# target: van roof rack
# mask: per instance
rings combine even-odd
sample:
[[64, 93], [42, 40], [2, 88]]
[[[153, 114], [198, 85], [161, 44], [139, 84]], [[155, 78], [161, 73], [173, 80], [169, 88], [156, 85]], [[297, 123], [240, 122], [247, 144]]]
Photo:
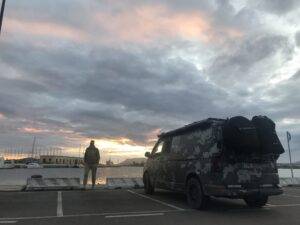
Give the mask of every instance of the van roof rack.
[[202, 120], [191, 123], [184, 126], [170, 131], [164, 132], [158, 135], [159, 138], [171, 136], [178, 134], [185, 133], [185, 132], [193, 130], [200, 127], [206, 127], [214, 122], [224, 122], [225, 120], [226, 119], [212, 118], [209, 118]]

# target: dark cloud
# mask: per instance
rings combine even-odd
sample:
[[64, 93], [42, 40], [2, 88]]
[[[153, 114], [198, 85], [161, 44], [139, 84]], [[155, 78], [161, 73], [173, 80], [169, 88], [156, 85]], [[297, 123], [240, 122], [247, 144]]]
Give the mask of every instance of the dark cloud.
[[262, 1], [259, 1], [258, 6], [262, 9], [268, 12], [276, 14], [281, 15], [288, 13], [291, 11], [296, 10], [298, 7], [300, 2], [297, 0], [283, 0], [285, 1], [279, 0], [266, 0]]
[[300, 31], [298, 31], [297, 33], [296, 31], [295, 37], [295, 41], [297, 46], [300, 47]]
[[278, 112], [275, 113], [280, 115], [279, 116], [287, 118], [292, 118], [299, 119], [300, 105], [295, 103], [300, 101], [299, 89], [300, 81], [300, 71], [297, 71], [291, 78], [283, 82], [274, 88], [271, 89], [269, 94], [276, 100], [273, 104], [278, 108]]
[[[180, 121], [188, 121], [197, 120], [200, 115], [207, 115], [217, 108], [212, 102], [220, 97], [225, 98], [227, 94], [207, 83], [200, 72], [190, 63], [178, 58], [170, 60], [165, 60], [167, 52], [160, 51], [158, 58], [156, 53], [137, 53], [120, 50], [103, 48], [95, 49], [85, 56], [80, 56], [73, 52], [53, 52], [49, 53], [43, 49], [12, 45], [10, 50], [8, 43], [5, 48], [1, 49], [3, 53], [1, 57], [2, 61], [12, 66], [16, 69], [30, 75], [24, 81], [24, 78], [17, 80], [3, 79], [4, 92], [12, 91], [10, 99], [15, 102], [11, 111], [16, 112], [19, 116], [30, 118], [30, 111], [36, 109], [43, 109], [36, 116], [35, 120], [44, 120], [51, 115], [59, 114], [72, 125], [73, 129], [87, 136], [103, 135], [116, 136], [128, 135], [138, 141], [144, 141], [147, 134], [153, 129], [162, 127], [171, 128]], [[12, 49], [19, 53], [20, 57], [16, 56], [14, 60], [9, 59]], [[71, 104], [79, 100], [86, 104], [85, 108]], [[138, 113], [142, 115], [141, 119], [131, 118], [130, 114]], [[50, 64], [54, 64], [61, 69], [55, 72]], [[21, 57], [25, 52], [33, 57], [27, 58]], [[23, 102], [21, 93], [28, 93]], [[18, 107], [22, 107], [22, 116]], [[151, 119], [147, 119], [147, 115], [151, 115]], [[124, 113], [130, 116], [124, 118]], [[104, 51], [105, 55], [99, 54]], [[77, 68], [82, 68], [78, 72]], [[106, 108], [102, 109], [104, 104]]]
[[299, 81], [300, 79], [300, 70], [298, 70], [292, 77], [291, 79]]
[[[55, 1], [45, 0], [47, 1], [31, 0], [29, 2], [25, 0], [13, 0], [6, 3], [6, 17], [11, 18], [22, 20], [27, 20], [35, 22], [52, 22], [62, 24], [68, 24], [72, 25], [76, 27], [83, 27], [88, 25], [89, 19], [88, 15], [93, 11], [96, 4], [96, 2], [91, 0], [82, 1], [80, 0], [74, 0], [71, 2], [68, 0], [60, 0], [59, 3]], [[74, 16], [75, 13], [78, 16]]]
[[282, 54], [283, 59], [289, 59], [293, 53], [292, 46], [289, 42], [287, 37], [279, 35], [262, 35], [258, 36], [253, 36], [249, 37], [242, 43], [235, 46], [227, 52], [218, 56], [213, 62], [208, 71], [211, 80], [212, 80], [219, 84], [227, 86], [233, 86], [236, 84], [246, 86], [245, 83], [250, 82], [259, 82], [259, 80], [255, 80], [261, 78], [261, 74], [255, 73], [255, 67], [260, 63], [264, 62], [264, 60], [270, 60], [274, 55], [278, 54]]

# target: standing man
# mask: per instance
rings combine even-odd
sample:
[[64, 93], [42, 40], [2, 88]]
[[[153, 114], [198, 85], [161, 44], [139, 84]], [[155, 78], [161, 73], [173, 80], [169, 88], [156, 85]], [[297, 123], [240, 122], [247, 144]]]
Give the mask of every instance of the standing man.
[[86, 189], [87, 180], [88, 180], [89, 171], [91, 170], [92, 174], [92, 188], [94, 189], [96, 178], [96, 174], [98, 165], [100, 160], [100, 156], [99, 151], [95, 146], [95, 144], [94, 140], [91, 140], [89, 147], [86, 149], [84, 157], [84, 161], [85, 165], [84, 170], [84, 179], [83, 181], [84, 189]]

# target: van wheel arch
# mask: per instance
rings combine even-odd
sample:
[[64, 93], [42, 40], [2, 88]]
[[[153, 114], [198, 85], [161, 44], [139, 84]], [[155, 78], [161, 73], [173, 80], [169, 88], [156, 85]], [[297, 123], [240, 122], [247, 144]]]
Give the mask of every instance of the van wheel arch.
[[185, 185], [184, 188], [186, 188], [188, 180], [191, 178], [195, 178], [200, 182], [202, 190], [205, 195], [210, 196], [208, 195], [207, 194], [207, 190], [206, 190], [201, 178], [197, 173], [193, 172], [192, 172], [190, 173], [186, 176], [186, 177], [184, 185]]
[[190, 173], [186, 176], [185, 183], [185, 189], [188, 183], [189, 179], [194, 178], [198, 180], [200, 183], [203, 191], [203, 187], [200, 177], [195, 173]]
[[205, 209], [210, 198], [208, 197], [210, 196], [205, 195], [204, 189], [201, 181], [198, 175], [194, 173], [190, 173], [186, 178], [185, 185], [185, 191], [187, 198], [188, 204], [189, 204], [191, 208], [198, 209]]

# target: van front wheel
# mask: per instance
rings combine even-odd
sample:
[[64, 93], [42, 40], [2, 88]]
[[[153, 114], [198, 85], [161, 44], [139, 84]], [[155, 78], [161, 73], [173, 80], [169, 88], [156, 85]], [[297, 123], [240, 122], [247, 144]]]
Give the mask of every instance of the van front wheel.
[[209, 198], [209, 197], [204, 195], [201, 185], [201, 183], [195, 178], [190, 178], [187, 183], [186, 192], [188, 204], [189, 204], [191, 208], [198, 209], [205, 209], [207, 205]]
[[264, 195], [260, 196], [248, 196], [244, 198], [244, 200], [248, 206], [253, 207], [259, 208], [265, 206], [268, 201], [268, 196]]

